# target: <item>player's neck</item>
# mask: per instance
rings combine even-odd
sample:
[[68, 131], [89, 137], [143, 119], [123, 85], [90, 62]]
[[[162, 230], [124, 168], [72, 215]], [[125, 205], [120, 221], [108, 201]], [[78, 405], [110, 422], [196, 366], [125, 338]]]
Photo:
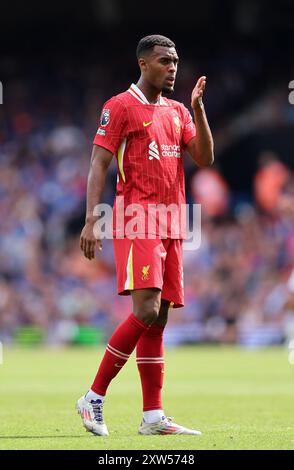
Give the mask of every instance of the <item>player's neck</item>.
[[142, 92], [150, 104], [156, 104], [160, 101], [161, 92], [157, 92], [159, 91], [146, 82], [141, 79], [143, 78], [140, 78], [136, 85]]

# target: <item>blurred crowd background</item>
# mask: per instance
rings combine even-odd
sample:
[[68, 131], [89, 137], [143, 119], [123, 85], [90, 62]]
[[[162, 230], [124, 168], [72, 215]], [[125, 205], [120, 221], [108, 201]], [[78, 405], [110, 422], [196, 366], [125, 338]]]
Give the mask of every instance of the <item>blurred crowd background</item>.
[[[117, 297], [112, 241], [105, 241], [102, 253], [92, 262], [85, 259], [79, 250], [79, 235], [84, 223], [86, 186], [92, 144], [103, 101], [124, 90], [139, 77], [135, 54], [137, 42], [144, 35], [155, 33], [167, 35], [176, 42], [180, 63], [175, 93], [172, 97], [190, 107], [190, 94], [199, 75], [208, 76], [204, 103], [215, 141], [215, 165], [208, 169], [197, 169], [189, 157], [185, 157], [187, 203], [202, 203], [202, 242], [199, 250], [184, 252], [185, 308], [170, 311], [170, 320], [166, 332], [166, 343], [170, 345], [185, 343], [236, 343], [251, 347], [282, 343], [294, 336], [294, 279], [290, 277], [294, 264], [294, 106], [289, 103], [289, 82], [294, 79], [293, 3], [281, 0], [277, 12], [271, 1], [208, 1], [197, 6], [197, 14], [191, 14], [191, 2], [182, 1], [176, 8], [150, 1], [140, 13], [134, 1], [98, 0], [75, 5], [66, 1], [59, 5], [32, 3], [28, 11], [26, 2], [15, 11], [13, 3], [1, 12], [0, 54], [0, 79], [3, 85], [3, 103], [0, 107], [0, 340], [7, 343], [28, 344], [96, 344], [103, 341], [131, 309], [130, 297]], [[113, 203], [117, 171], [114, 158], [107, 179], [103, 201]]]

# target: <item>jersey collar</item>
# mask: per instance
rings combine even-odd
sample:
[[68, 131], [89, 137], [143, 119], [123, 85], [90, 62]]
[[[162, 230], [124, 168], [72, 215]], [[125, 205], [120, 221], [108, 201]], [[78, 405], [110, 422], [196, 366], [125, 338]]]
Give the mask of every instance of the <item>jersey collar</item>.
[[[142, 103], [140, 104], [145, 104], [149, 105], [154, 103], [149, 103], [149, 102], [141, 90], [140, 90], [133, 82], [130, 87], [127, 91], [139, 101]], [[160, 95], [159, 102], [156, 104], [154, 105], [161, 105], [166, 106], [167, 104], [164, 98]]]

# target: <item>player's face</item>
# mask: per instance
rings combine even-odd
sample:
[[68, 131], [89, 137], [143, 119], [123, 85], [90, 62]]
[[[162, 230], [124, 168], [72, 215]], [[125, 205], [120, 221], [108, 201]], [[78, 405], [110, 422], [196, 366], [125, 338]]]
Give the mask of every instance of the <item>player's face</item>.
[[151, 54], [146, 58], [146, 62], [145, 77], [151, 85], [157, 89], [166, 93], [172, 93], [174, 90], [174, 86], [176, 77], [179, 58], [176, 51], [174, 47], [155, 46]]

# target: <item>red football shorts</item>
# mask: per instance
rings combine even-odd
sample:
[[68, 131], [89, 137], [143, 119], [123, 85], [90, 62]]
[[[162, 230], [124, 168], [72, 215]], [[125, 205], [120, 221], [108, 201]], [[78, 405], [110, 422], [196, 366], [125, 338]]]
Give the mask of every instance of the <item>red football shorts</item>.
[[117, 274], [117, 284], [118, 294], [123, 295], [129, 295], [131, 290], [147, 288], [157, 288], [162, 291], [161, 298], [171, 302], [171, 306], [175, 308], [184, 306], [183, 275], [182, 250], [182, 240], [178, 239], [132, 239], [125, 238], [123, 239], [113, 239]]

